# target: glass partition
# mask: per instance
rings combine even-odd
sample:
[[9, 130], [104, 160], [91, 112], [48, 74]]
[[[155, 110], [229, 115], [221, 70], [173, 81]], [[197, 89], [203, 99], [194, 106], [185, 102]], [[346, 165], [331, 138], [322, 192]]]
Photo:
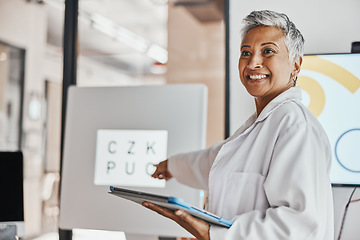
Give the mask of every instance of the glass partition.
[[19, 150], [21, 146], [22, 124], [23, 88], [24, 90], [24, 72], [25, 50], [0, 42], [0, 130], [0, 151], [12, 151]]
[[128, 1], [106, 0], [104, 1], [79, 1], [79, 20], [78, 29], [79, 49], [77, 82], [77, 86], [114, 86], [154, 84], [165, 84], [166, 65], [168, 57], [167, 52], [167, 1], [149, 1], [137, 0]]

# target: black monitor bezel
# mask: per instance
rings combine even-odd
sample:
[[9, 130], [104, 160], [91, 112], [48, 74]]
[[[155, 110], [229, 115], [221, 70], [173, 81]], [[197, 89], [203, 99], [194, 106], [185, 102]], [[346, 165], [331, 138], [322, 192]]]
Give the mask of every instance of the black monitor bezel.
[[17, 206], [16, 211], [14, 211], [12, 218], [0, 220], [0, 224], [2, 222], [24, 222], [24, 187], [23, 180], [24, 182], [23, 165], [23, 155], [21, 151], [7, 152], [9, 151], [1, 151], [0, 154], [0, 161], [4, 161], [5, 162], [1, 163], [1, 167], [6, 167], [4, 168], [11, 172], [11, 170], [16, 171], [17, 181], [16, 186], [17, 184], [17, 189], [18, 191], [13, 190], [15, 189], [10, 189], [11, 184], [9, 187], [5, 187], [5, 191], [9, 191], [14, 194], [14, 193], [18, 194], [16, 196], [19, 206]]

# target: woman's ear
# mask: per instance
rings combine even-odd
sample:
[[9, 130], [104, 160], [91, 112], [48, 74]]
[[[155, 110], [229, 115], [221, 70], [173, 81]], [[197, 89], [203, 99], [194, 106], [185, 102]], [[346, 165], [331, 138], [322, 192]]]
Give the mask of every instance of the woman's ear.
[[302, 60], [303, 60], [302, 57], [299, 57], [298, 59], [294, 61], [294, 65], [293, 76], [297, 76], [299, 73], [301, 68]]

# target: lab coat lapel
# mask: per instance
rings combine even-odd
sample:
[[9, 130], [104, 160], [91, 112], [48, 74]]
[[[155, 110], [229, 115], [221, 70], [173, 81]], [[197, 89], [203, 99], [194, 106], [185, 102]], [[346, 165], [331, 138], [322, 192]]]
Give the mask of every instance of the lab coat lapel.
[[[291, 87], [291, 88], [280, 94], [269, 103], [263, 110], [260, 115], [256, 119], [256, 113], [253, 114], [233, 135], [231, 140], [224, 144], [217, 155], [213, 164], [211, 168], [212, 170], [216, 168], [223, 156], [227, 152], [223, 149], [226, 149], [226, 145], [231, 143], [232, 141], [236, 140], [245, 136], [255, 128], [258, 123], [264, 121], [273, 111], [286, 102], [291, 101], [301, 101], [301, 87]], [[211, 174], [211, 169], [210, 172]]]

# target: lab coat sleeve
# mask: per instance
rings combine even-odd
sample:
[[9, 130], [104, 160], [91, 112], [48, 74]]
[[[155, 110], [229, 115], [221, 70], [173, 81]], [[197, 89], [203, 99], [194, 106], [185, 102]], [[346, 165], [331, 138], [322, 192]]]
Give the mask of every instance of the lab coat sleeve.
[[212, 165], [221, 147], [227, 140], [217, 143], [211, 147], [201, 150], [188, 153], [179, 154], [173, 156], [168, 159], [168, 168], [170, 172], [179, 182], [194, 188], [203, 189], [205, 190], [208, 189], [208, 184], [209, 172]]
[[234, 223], [229, 229], [211, 226], [210, 231], [210, 240], [255, 239], [282, 239], [315, 240], [333, 239], [333, 213], [331, 185], [329, 179], [329, 175], [331, 156], [330, 148], [326, 136], [321, 134], [318, 130], [304, 123], [292, 127], [280, 135], [275, 145], [268, 173], [263, 186], [270, 207], [265, 211], [254, 210], [238, 216], [234, 217]]

